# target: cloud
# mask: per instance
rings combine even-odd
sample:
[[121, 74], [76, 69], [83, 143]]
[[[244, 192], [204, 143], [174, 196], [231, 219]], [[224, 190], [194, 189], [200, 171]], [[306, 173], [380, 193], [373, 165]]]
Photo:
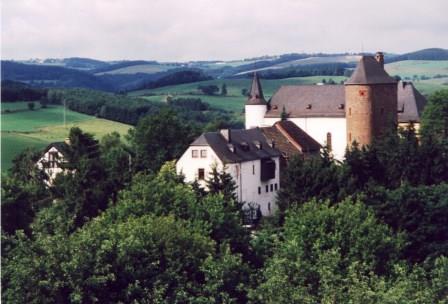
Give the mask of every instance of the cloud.
[[389, 1], [381, 0], [373, 1], [351, 0], [342, 1], [322, 0], [228, 0], [224, 1], [206, 0], [128, 0], [124, 1], [112, 0], [4, 0], [2, 10], [2, 58], [39, 58], [79, 56], [110, 60], [117, 59], [152, 59], [168, 61], [182, 60], [229, 59], [292, 52], [360, 52], [363, 46], [366, 51], [382, 50], [401, 53], [428, 47], [448, 47], [447, 33], [448, 23], [445, 13], [448, 9], [448, 2], [444, 0], [428, 0], [423, 3], [400, 0]]

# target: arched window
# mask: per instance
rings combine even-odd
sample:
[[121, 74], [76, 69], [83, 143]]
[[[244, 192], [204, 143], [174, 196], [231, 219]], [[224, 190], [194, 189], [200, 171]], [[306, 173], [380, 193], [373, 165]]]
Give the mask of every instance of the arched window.
[[326, 144], [329, 151], [332, 151], [332, 136], [330, 132], [327, 132], [326, 137]]

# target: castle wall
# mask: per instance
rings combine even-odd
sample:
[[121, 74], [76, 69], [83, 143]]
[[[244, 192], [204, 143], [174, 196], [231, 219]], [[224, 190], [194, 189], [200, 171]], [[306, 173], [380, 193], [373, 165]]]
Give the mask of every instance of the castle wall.
[[[346, 131], [346, 119], [343, 117], [301, 117], [297, 118], [293, 118], [287, 119], [293, 122], [308, 134], [320, 144], [323, 146], [327, 146], [327, 134], [331, 133], [332, 150], [331, 152], [335, 159], [343, 160], [347, 144]], [[263, 125], [272, 126], [275, 122], [280, 121], [280, 118], [265, 118]]]

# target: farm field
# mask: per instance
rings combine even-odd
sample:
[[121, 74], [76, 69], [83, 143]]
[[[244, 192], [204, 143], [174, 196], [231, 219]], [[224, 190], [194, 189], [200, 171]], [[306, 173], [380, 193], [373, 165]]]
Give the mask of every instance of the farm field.
[[412, 79], [414, 75], [432, 77], [436, 75], [448, 75], [448, 60], [437, 61], [425, 60], [405, 60], [384, 65], [386, 70], [390, 75], [399, 75], [403, 78], [408, 77]]
[[[243, 110], [246, 97], [242, 95], [242, 89], [250, 89], [252, 79], [222, 79], [205, 81], [158, 88], [154, 89], [142, 90], [131, 92], [127, 95], [134, 96], [140, 96], [148, 100], [154, 101], [165, 102], [168, 95], [177, 98], [187, 97], [194, 98], [201, 98], [202, 101], [207, 102], [213, 107], [223, 109], [229, 111], [240, 112]], [[324, 79], [327, 81], [331, 78], [337, 83], [346, 79], [344, 76], [313, 76], [311, 77], [298, 77], [282, 79], [266, 80], [262, 80], [262, 86], [265, 97], [267, 100], [283, 85], [314, 84], [320, 82]], [[228, 93], [226, 96], [217, 95], [211, 96], [200, 93], [196, 88], [200, 85], [216, 85], [220, 88], [225, 82]]]
[[98, 139], [107, 134], [116, 131], [122, 135], [125, 135], [131, 126], [124, 124], [94, 117], [67, 110], [66, 113], [66, 125], [63, 124], [63, 106], [51, 106], [45, 109], [39, 109], [32, 111], [27, 110], [27, 103], [2, 103], [2, 111], [7, 109], [14, 110], [24, 109], [23, 110], [11, 113], [2, 113], [1, 130], [1, 171], [4, 172], [11, 166], [13, 158], [19, 153], [27, 148], [38, 149], [42, 149], [51, 142], [64, 140], [67, 136], [71, 127], [80, 127], [83, 131], [91, 133]]

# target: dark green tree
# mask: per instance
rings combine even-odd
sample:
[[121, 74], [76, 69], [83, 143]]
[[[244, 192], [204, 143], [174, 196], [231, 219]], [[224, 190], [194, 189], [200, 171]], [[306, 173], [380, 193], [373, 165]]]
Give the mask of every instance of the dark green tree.
[[135, 129], [131, 129], [129, 133], [129, 138], [132, 150], [135, 152], [134, 171], [148, 170], [151, 172], [157, 172], [164, 162], [178, 158], [185, 150], [192, 141], [194, 134], [192, 129], [189, 125], [184, 123], [178, 118], [174, 112], [165, 109], [156, 115], [147, 116], [140, 120]]
[[28, 102], [27, 105], [29, 110], [33, 111], [35, 107], [35, 103], [33, 102]]
[[435, 140], [446, 143], [448, 140], [448, 90], [444, 89], [436, 92], [430, 96], [428, 104], [425, 107], [422, 117], [421, 128], [421, 132], [422, 136], [427, 137], [431, 137]]
[[227, 86], [224, 82], [221, 87], [221, 94], [222, 96], [226, 96], [228, 94], [227, 87]]

